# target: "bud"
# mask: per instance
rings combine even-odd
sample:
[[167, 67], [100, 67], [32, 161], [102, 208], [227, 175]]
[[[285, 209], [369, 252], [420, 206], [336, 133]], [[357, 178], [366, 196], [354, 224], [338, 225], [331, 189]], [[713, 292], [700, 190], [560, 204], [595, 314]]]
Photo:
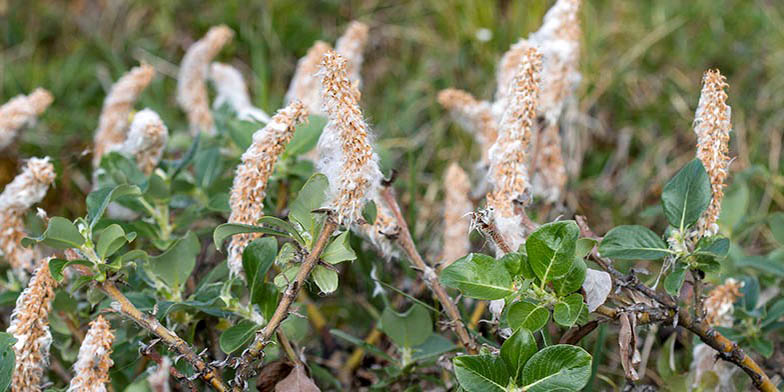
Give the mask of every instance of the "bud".
[[10, 325], [7, 332], [18, 340], [13, 347], [16, 357], [16, 361], [11, 383], [11, 392], [42, 391], [41, 384], [45, 372], [48, 368], [49, 349], [52, 341], [52, 337], [49, 329], [48, 314], [51, 309], [51, 303], [55, 296], [54, 291], [56, 283], [50, 274], [48, 265], [50, 258], [46, 258], [41, 261], [24, 291], [17, 299], [16, 306], [11, 316]]
[[323, 57], [321, 71], [323, 110], [327, 113], [328, 122], [324, 129], [318, 145], [320, 156], [318, 167], [328, 178], [330, 183], [330, 193], [328, 204], [336, 210], [338, 219], [341, 224], [349, 224], [357, 220], [365, 203], [376, 195], [378, 185], [382, 177], [378, 164], [378, 158], [373, 151], [370, 140], [370, 129], [363, 118], [358, 102], [359, 93], [349, 80], [346, 69], [348, 61], [339, 54], [330, 51]]
[[186, 113], [192, 134], [195, 135], [201, 132], [214, 133], [213, 119], [210, 113], [206, 83], [209, 65], [212, 60], [226, 43], [232, 39], [234, 32], [225, 25], [219, 25], [211, 28], [203, 38], [189, 47], [180, 65], [177, 83], [177, 102]]
[[23, 216], [36, 203], [40, 202], [44, 197], [50, 185], [54, 182], [55, 176], [54, 168], [48, 157], [44, 158], [31, 158], [21, 173], [10, 183], [6, 186], [0, 197], [0, 250], [12, 267], [19, 275], [24, 276], [34, 269], [35, 260], [39, 257], [36, 250], [21, 246], [21, 241], [26, 235]]
[[717, 220], [720, 214], [722, 200], [724, 195], [723, 191], [730, 163], [729, 150], [729, 145], [731, 126], [731, 108], [726, 104], [728, 96], [724, 90], [728, 85], [724, 76], [717, 70], [708, 70], [703, 77], [703, 86], [693, 125], [697, 138], [697, 157], [703, 164], [709, 176], [712, 189], [712, 200], [707, 210], [697, 223], [697, 229], [701, 236], [715, 235], [718, 231]]
[[146, 174], [149, 175], [158, 164], [161, 158], [168, 139], [168, 132], [167, 128], [163, 123], [158, 114], [150, 109], [144, 109], [136, 114], [133, 119], [127, 138], [119, 150], [127, 155], [134, 157], [140, 170]]
[[0, 149], [7, 147], [13, 140], [17, 134], [18, 130], [27, 124], [34, 122], [37, 116], [41, 114], [53, 102], [53, 96], [46, 89], [38, 88], [29, 95], [19, 95], [13, 98], [0, 108]]
[[143, 64], [141, 66], [135, 67], [115, 82], [105, 99], [99, 120], [99, 124], [94, 139], [93, 166], [97, 168], [103, 155], [119, 147], [125, 139], [133, 106], [142, 92], [151, 81], [155, 73], [155, 69], [151, 65]]
[[[241, 163], [237, 168], [230, 196], [231, 215], [228, 222], [243, 224], [255, 225], [263, 215], [263, 206], [268, 181], [273, 172], [275, 163], [294, 134], [295, 127], [306, 119], [307, 113], [302, 102], [296, 101], [276, 113], [265, 127], [254, 133], [252, 145], [242, 154]], [[255, 239], [261, 237], [261, 233], [247, 233], [233, 236], [229, 248], [228, 262], [232, 275], [242, 276], [242, 252], [249, 243]]]
[[67, 392], [103, 392], [107, 391], [106, 384], [110, 381], [109, 370], [114, 363], [110, 356], [112, 352], [112, 345], [115, 337], [108, 322], [102, 316], [98, 316], [95, 320], [91, 322], [89, 330], [80, 348], [76, 362], [74, 365], [74, 371], [76, 375], [71, 381]]
[[473, 210], [473, 205], [469, 198], [471, 186], [468, 176], [458, 164], [452, 163], [446, 171], [444, 181], [445, 196], [444, 201], [444, 218], [443, 251], [442, 258], [446, 266], [469, 253], [470, 248], [469, 234], [470, 230], [470, 214]]
[[250, 120], [265, 123], [269, 122], [270, 118], [264, 111], [252, 105], [246, 84], [239, 70], [228, 64], [213, 62], [210, 68], [210, 78], [217, 92], [217, 96], [213, 103], [213, 108], [220, 108], [223, 104], [227, 104], [235, 110], [239, 118], [243, 120]]
[[538, 91], [539, 73], [541, 69], [541, 57], [534, 48], [529, 48], [508, 93], [508, 104], [499, 124], [499, 136], [489, 151], [490, 165], [489, 176], [494, 188], [487, 196], [487, 206], [492, 208], [496, 224], [500, 232], [514, 250], [524, 241], [520, 216], [514, 209], [527, 203], [530, 196], [530, 188], [527, 164], [528, 149], [535, 117]]

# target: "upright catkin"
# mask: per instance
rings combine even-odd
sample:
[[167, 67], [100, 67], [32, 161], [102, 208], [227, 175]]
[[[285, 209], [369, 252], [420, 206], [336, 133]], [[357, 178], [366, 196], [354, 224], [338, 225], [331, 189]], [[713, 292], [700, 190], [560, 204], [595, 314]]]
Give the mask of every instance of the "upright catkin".
[[125, 141], [133, 106], [144, 89], [149, 85], [155, 74], [155, 70], [151, 65], [143, 64], [132, 69], [115, 82], [104, 100], [99, 120], [99, 124], [94, 137], [93, 166], [98, 167], [103, 155], [119, 147]]
[[338, 53], [331, 51], [324, 55], [320, 72], [322, 91], [323, 110], [327, 113], [328, 122], [319, 141], [319, 158], [318, 167], [329, 179], [330, 189], [327, 204], [336, 211], [338, 220], [342, 224], [349, 224], [357, 221], [366, 202], [376, 197], [382, 176], [378, 164], [378, 158], [372, 149], [370, 133], [370, 129], [363, 117], [358, 103], [359, 93], [348, 78], [347, 69], [347, 60]]
[[541, 67], [541, 55], [533, 48], [528, 48], [524, 55], [524, 59], [518, 70], [510, 89], [507, 107], [501, 119], [498, 138], [490, 150], [489, 159], [490, 163], [489, 178], [494, 190], [487, 194], [487, 206], [491, 209], [499, 230], [508, 243], [515, 249], [522, 243], [524, 236], [521, 226], [521, 217], [516, 210], [525, 206], [530, 199], [530, 186], [528, 172], [528, 149], [535, 118], [538, 92], [539, 74]]
[[240, 71], [231, 65], [217, 62], [213, 62], [210, 67], [209, 77], [215, 88], [217, 95], [213, 103], [213, 108], [219, 108], [226, 103], [235, 110], [239, 118], [245, 120], [251, 120], [266, 123], [270, 120], [269, 116], [262, 110], [256, 107], [252, 104], [246, 83]]
[[168, 140], [168, 130], [156, 112], [147, 108], [134, 115], [127, 138], [119, 149], [124, 154], [134, 157], [140, 170], [148, 176], [159, 163]]
[[731, 126], [731, 108], [727, 104], [728, 96], [724, 89], [728, 87], [726, 79], [718, 70], [707, 70], [703, 77], [703, 85], [693, 125], [697, 138], [697, 157], [703, 164], [709, 175], [712, 191], [712, 197], [710, 205], [697, 223], [697, 231], [700, 236], [706, 236], [715, 235], [718, 231], [717, 221], [721, 210], [721, 204], [724, 194], [725, 181], [728, 175], [729, 164], [731, 160], [729, 156], [729, 145]]
[[[295, 127], [307, 118], [307, 111], [301, 102], [295, 101], [276, 113], [266, 126], [254, 133], [252, 144], [243, 154], [241, 158], [241, 164], [237, 167], [230, 195], [230, 201], [231, 213], [229, 219], [230, 223], [248, 224], [253, 225], [264, 215], [263, 209], [268, 181], [273, 172], [275, 164], [294, 134]], [[255, 239], [260, 237], [261, 233], [247, 233], [233, 236], [228, 249], [228, 263], [230, 270], [234, 276], [243, 276], [242, 253], [246, 246]]]
[[468, 175], [457, 163], [451, 163], [446, 172], [444, 178], [444, 189], [445, 193], [444, 204], [444, 226], [442, 259], [445, 267], [466, 254], [470, 251], [470, 243], [469, 239], [470, 225], [469, 215], [473, 210], [473, 205], [469, 197], [471, 186]]
[[299, 99], [310, 114], [323, 114], [321, 102], [320, 81], [317, 75], [320, 65], [321, 60], [326, 53], [332, 49], [330, 45], [322, 41], [316, 41], [312, 47], [307, 51], [305, 56], [299, 59], [292, 79], [285, 97], [287, 104]]
[[112, 347], [115, 336], [108, 321], [99, 315], [95, 320], [90, 323], [90, 327], [81, 345], [74, 368], [75, 376], [70, 383], [67, 392], [107, 392], [106, 384], [110, 381], [109, 370], [115, 362], [111, 359]]
[[15, 354], [16, 360], [11, 382], [11, 392], [39, 392], [43, 390], [41, 386], [45, 372], [48, 368], [49, 358], [49, 350], [52, 340], [49, 324], [48, 317], [54, 295], [55, 281], [50, 274], [48, 265], [51, 258], [47, 258], [40, 261], [27, 286], [17, 299], [15, 308], [11, 316], [10, 325], [6, 331], [17, 340], [13, 347]]
[[30, 95], [20, 95], [16, 96], [0, 107], [0, 150], [11, 144], [20, 129], [24, 126], [34, 121], [53, 101], [53, 97], [51, 93], [46, 90], [41, 88], [37, 88]]
[[28, 160], [23, 170], [12, 182], [8, 184], [0, 195], [0, 251], [16, 273], [24, 277], [34, 270], [35, 261], [39, 258], [37, 248], [29, 248], [21, 246], [21, 241], [26, 235], [23, 216], [32, 206], [42, 200], [55, 179], [54, 168], [48, 156], [43, 158], [32, 158]]
[[449, 88], [441, 91], [438, 95], [438, 100], [439, 104], [449, 111], [450, 115], [457, 124], [474, 135], [479, 143], [482, 153], [482, 164], [486, 163], [488, 159], [488, 153], [490, 148], [496, 140], [498, 135], [497, 121], [492, 112], [492, 105], [486, 101], [479, 101], [470, 94], [461, 90]]
[[208, 93], [206, 83], [210, 63], [224, 45], [232, 39], [234, 33], [230, 28], [224, 25], [219, 25], [211, 28], [203, 38], [190, 46], [181, 62], [177, 82], [177, 102], [186, 113], [192, 134], [196, 135], [201, 132], [214, 133], [213, 119], [210, 111]]
[[358, 89], [361, 84], [361, 77], [360, 72], [364, 57], [363, 52], [368, 40], [368, 33], [369, 29], [367, 25], [361, 22], [355, 21], [351, 21], [343, 35], [336, 41], [335, 48], [335, 52], [343, 56], [347, 61], [346, 73], [349, 79]]

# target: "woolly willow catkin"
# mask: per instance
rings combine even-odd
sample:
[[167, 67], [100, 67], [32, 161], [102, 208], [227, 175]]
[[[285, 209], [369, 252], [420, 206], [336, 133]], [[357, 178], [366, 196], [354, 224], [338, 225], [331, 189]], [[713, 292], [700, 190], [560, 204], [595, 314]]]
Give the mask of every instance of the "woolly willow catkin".
[[168, 139], [168, 130], [156, 112], [149, 109], [145, 109], [135, 114], [127, 138], [119, 150], [125, 154], [134, 157], [140, 170], [148, 176], [159, 163]]
[[561, 198], [563, 190], [568, 180], [562, 152], [562, 147], [561, 138], [558, 125], [546, 123], [545, 128], [539, 131], [539, 149], [536, 151], [534, 167], [537, 169], [532, 182], [532, 192], [534, 196], [543, 198], [546, 202], [551, 203], [555, 202]]
[[262, 110], [252, 105], [246, 84], [239, 70], [228, 64], [213, 62], [210, 67], [210, 72], [209, 76], [216, 90], [217, 95], [213, 103], [213, 108], [219, 108], [226, 103], [236, 111], [239, 118], [245, 120], [252, 120], [267, 123], [270, 119], [268, 115]]
[[209, 106], [206, 82], [209, 64], [225, 44], [233, 38], [233, 31], [225, 25], [219, 25], [211, 28], [203, 38], [190, 46], [185, 55], [180, 66], [177, 82], [177, 102], [186, 113], [192, 134], [195, 135], [201, 132], [214, 133], [213, 121]]
[[474, 209], [469, 197], [471, 186], [468, 176], [458, 164], [452, 163], [446, 171], [444, 179], [445, 196], [444, 201], [444, 225], [442, 258], [445, 266], [447, 266], [459, 258], [465, 256], [470, 250], [469, 234], [470, 230], [470, 220], [468, 216]]
[[368, 32], [369, 28], [366, 24], [356, 21], [352, 21], [347, 28], [343, 35], [336, 41], [335, 48], [335, 52], [343, 56], [347, 61], [347, 65], [346, 70], [349, 80], [358, 87], [361, 82], [360, 70], [364, 59], [363, 52], [368, 40]]
[[23, 217], [26, 212], [36, 203], [40, 202], [45, 196], [50, 185], [54, 182], [55, 176], [54, 168], [48, 156], [43, 158], [30, 158], [21, 173], [10, 183], [6, 186], [0, 197], [0, 250], [6, 259], [15, 271], [23, 275], [33, 270], [35, 261], [38, 257], [35, 249], [28, 248], [21, 245], [21, 239], [26, 236]]
[[731, 126], [731, 108], [727, 104], [728, 95], [724, 90], [728, 85], [724, 76], [717, 70], [708, 70], [703, 77], [703, 85], [694, 121], [694, 130], [697, 136], [697, 157], [703, 164], [709, 175], [712, 189], [712, 197], [710, 205], [698, 222], [697, 227], [700, 234], [707, 236], [716, 234], [719, 230], [716, 222], [720, 213], [723, 196], [724, 183], [727, 176], [730, 161], [729, 152], [729, 145]]
[[349, 224], [357, 220], [366, 201], [375, 197], [379, 183], [382, 177], [378, 164], [378, 158], [373, 151], [370, 142], [370, 130], [363, 117], [358, 102], [359, 93], [349, 79], [346, 71], [347, 61], [339, 54], [331, 51], [324, 55], [320, 72], [322, 88], [323, 108], [329, 118], [319, 141], [320, 159], [318, 163], [319, 170], [327, 175], [330, 185], [328, 205], [336, 210], [339, 223]]
[[155, 74], [154, 68], [146, 63], [132, 69], [115, 82], [105, 99], [99, 120], [99, 124], [94, 139], [93, 166], [97, 167], [100, 163], [102, 156], [120, 146], [126, 138], [126, 132], [128, 128], [130, 115], [134, 105], [143, 90], [148, 86]]
[[106, 384], [110, 381], [109, 370], [114, 363], [110, 356], [112, 352], [112, 345], [115, 337], [108, 322], [102, 316], [98, 316], [95, 320], [91, 322], [89, 330], [79, 350], [77, 360], [74, 366], [74, 371], [76, 375], [71, 381], [67, 392], [103, 392], [107, 391]]
[[494, 190], [487, 195], [487, 205], [492, 209], [498, 229], [515, 250], [523, 241], [520, 218], [515, 211], [516, 205], [524, 204], [528, 200], [530, 191], [527, 163], [527, 151], [531, 136], [531, 132], [536, 113], [536, 107], [538, 91], [539, 73], [541, 69], [541, 57], [534, 48], [530, 48], [525, 52], [524, 59], [510, 88], [508, 105], [502, 117], [499, 127], [499, 136], [490, 150], [490, 165], [489, 176]]
[[[251, 145], [243, 154], [241, 158], [242, 162], [237, 168], [230, 196], [230, 202], [231, 212], [229, 222], [255, 225], [263, 215], [263, 205], [268, 181], [273, 172], [275, 163], [292, 137], [296, 126], [307, 118], [307, 112], [302, 103], [295, 101], [276, 113], [267, 125], [253, 135], [253, 141]], [[262, 236], [258, 233], [248, 233], [234, 236], [228, 248], [228, 264], [233, 275], [242, 277], [242, 252], [251, 241]]]
[[441, 91], [438, 96], [438, 101], [444, 108], [448, 110], [452, 118], [464, 129], [474, 134], [481, 147], [482, 155], [482, 162], [486, 162], [489, 149], [498, 137], [497, 122], [492, 113], [492, 107], [490, 103], [486, 101], [479, 101], [470, 94], [464, 91], [450, 88]]
[[316, 74], [319, 69], [321, 60], [326, 53], [332, 49], [330, 45], [322, 41], [316, 41], [312, 47], [306, 52], [308, 53], [298, 61], [294, 75], [290, 83], [289, 88], [286, 94], [286, 102], [292, 102], [295, 100], [300, 100], [311, 114], [323, 114], [321, 105], [320, 84], [319, 78]]
[[26, 288], [17, 299], [16, 306], [11, 316], [10, 325], [7, 332], [18, 340], [13, 347], [16, 357], [16, 361], [11, 383], [11, 392], [37, 392], [42, 390], [41, 385], [44, 373], [48, 366], [49, 349], [52, 341], [52, 337], [49, 329], [48, 314], [51, 309], [51, 303], [55, 296], [54, 291], [56, 283], [50, 274], [48, 265], [50, 258], [41, 260]]
[[41, 114], [53, 102], [53, 96], [46, 89], [38, 88], [28, 95], [18, 95], [10, 100], [0, 108], [0, 150], [6, 147], [13, 141], [19, 130], [26, 124], [33, 122], [37, 116]]
[[704, 302], [704, 307], [706, 314], [705, 320], [712, 326], [731, 327], [733, 322], [733, 305], [737, 299], [742, 296], [740, 290], [744, 283], [732, 278], [728, 278], [722, 285], [717, 286], [709, 292], [707, 297]]

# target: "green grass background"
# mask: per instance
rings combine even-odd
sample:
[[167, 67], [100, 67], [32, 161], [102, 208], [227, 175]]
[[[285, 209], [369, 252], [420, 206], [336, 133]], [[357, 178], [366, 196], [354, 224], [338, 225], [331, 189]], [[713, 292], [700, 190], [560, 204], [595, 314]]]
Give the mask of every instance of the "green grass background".
[[[479, 155], [470, 135], [452, 123], [434, 99], [441, 88], [462, 87], [482, 98], [491, 98], [495, 87], [494, 65], [509, 45], [537, 28], [552, 0], [368, 1], [143, 1], [4, 1], [0, 1], [0, 101], [41, 86], [53, 92], [56, 101], [35, 127], [24, 132], [20, 142], [2, 153], [1, 183], [9, 181], [18, 167], [18, 158], [49, 155], [56, 159], [59, 177], [56, 192], [50, 192], [45, 204], [52, 214], [75, 216], [83, 211], [83, 193], [76, 184], [89, 177], [89, 151], [103, 98], [112, 81], [141, 61], [151, 62], [160, 72], [137, 106], [154, 108], [178, 137], [169, 149], [174, 153], [187, 143], [184, 116], [174, 102], [176, 68], [186, 47], [213, 25], [225, 23], [237, 32], [234, 41], [220, 53], [218, 60], [232, 63], [246, 74], [255, 104], [272, 113], [280, 106], [296, 62], [317, 39], [334, 42], [350, 20], [358, 19], [372, 26], [364, 66], [363, 111], [376, 132], [386, 168], [397, 168], [402, 174], [399, 182], [411, 218], [416, 218], [415, 232], [422, 235], [438, 216], [442, 171], [451, 160], [468, 169]], [[583, 114], [578, 132], [590, 142], [579, 175], [570, 177], [568, 210], [589, 215], [600, 229], [635, 219], [646, 219], [645, 208], [657, 204], [658, 191], [676, 169], [693, 157], [695, 139], [691, 127], [704, 69], [719, 68], [728, 79], [734, 129], [731, 151], [737, 156], [733, 172], [758, 164], [770, 169], [767, 189], [775, 194], [765, 208], [782, 210], [780, 155], [784, 109], [784, 4], [769, 0], [661, 0], [653, 1], [585, 0], [582, 13], [584, 34], [581, 59], [582, 83], [577, 93]], [[493, 32], [490, 41], [482, 42], [475, 35], [482, 27]]]

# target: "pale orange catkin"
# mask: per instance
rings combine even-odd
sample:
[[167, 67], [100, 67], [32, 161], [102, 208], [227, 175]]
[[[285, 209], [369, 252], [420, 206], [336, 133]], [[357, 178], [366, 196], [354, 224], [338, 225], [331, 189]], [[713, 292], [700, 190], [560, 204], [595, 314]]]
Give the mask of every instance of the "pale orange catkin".
[[[276, 113], [265, 127], [254, 133], [252, 145], [242, 154], [241, 163], [237, 168], [230, 196], [231, 213], [229, 219], [229, 223], [235, 223], [255, 225], [263, 215], [263, 205], [268, 182], [278, 158], [294, 134], [295, 127], [306, 119], [307, 111], [301, 102], [295, 101]], [[242, 252], [251, 241], [261, 236], [258, 232], [234, 235], [228, 248], [228, 263], [233, 276], [242, 276]]]
[[115, 82], [104, 100], [98, 126], [94, 138], [93, 167], [99, 166], [102, 156], [111, 151], [121, 146], [126, 137], [133, 106], [144, 89], [149, 85], [155, 74], [155, 70], [151, 65], [143, 64], [132, 69]]
[[112, 345], [115, 337], [108, 321], [99, 315], [95, 320], [90, 323], [90, 327], [80, 348], [74, 368], [75, 376], [70, 383], [67, 392], [107, 392], [106, 384], [110, 381], [109, 370], [114, 363], [110, 356], [112, 352]]
[[349, 79], [346, 71], [347, 60], [338, 53], [330, 51], [323, 56], [320, 73], [321, 79], [323, 108], [329, 118], [319, 141], [319, 156], [318, 169], [328, 177], [330, 185], [328, 205], [336, 210], [338, 221], [342, 224], [354, 223], [361, 215], [361, 211], [367, 200], [375, 198], [382, 175], [378, 166], [378, 159], [371, 146], [370, 129], [363, 117], [358, 103], [359, 93]]
[[538, 92], [539, 74], [541, 67], [541, 56], [534, 48], [530, 48], [525, 52], [524, 59], [510, 87], [508, 102], [499, 126], [499, 136], [490, 150], [490, 164], [489, 177], [494, 189], [487, 195], [487, 206], [491, 208], [499, 231], [515, 250], [522, 243], [524, 234], [521, 227], [521, 217], [516, 213], [515, 209], [526, 204], [530, 197], [530, 186], [528, 174], [528, 149], [535, 118]]
[[28, 95], [19, 95], [13, 98], [0, 107], [0, 149], [7, 147], [13, 140], [16, 136], [19, 130], [26, 124], [33, 122], [53, 101], [53, 95], [43, 88], [38, 88]]
[[469, 197], [471, 186], [468, 176], [462, 168], [456, 163], [451, 163], [446, 172], [444, 178], [444, 188], [445, 192], [444, 205], [444, 224], [442, 260], [445, 266], [466, 255], [470, 249], [469, 233], [470, 229], [470, 220], [469, 215], [473, 210], [473, 205]]
[[490, 148], [496, 140], [498, 135], [497, 125], [497, 121], [492, 112], [492, 105], [486, 101], [479, 101], [470, 94], [461, 90], [449, 88], [441, 91], [438, 95], [438, 101], [441, 106], [448, 110], [453, 120], [457, 123], [464, 129], [472, 133], [476, 138], [480, 145], [482, 153], [482, 162], [486, 164], [488, 157], [488, 152]]
[[561, 197], [568, 179], [562, 153], [562, 141], [557, 124], [552, 124], [546, 123], [544, 129], [539, 130], [539, 147], [535, 157], [535, 164], [536, 172], [533, 178], [532, 185], [532, 192], [534, 196], [543, 198], [546, 202], [551, 203], [558, 201]]
[[186, 113], [192, 134], [195, 135], [201, 132], [214, 133], [213, 119], [209, 106], [209, 100], [206, 83], [209, 65], [212, 60], [226, 43], [232, 39], [234, 33], [230, 28], [224, 25], [220, 25], [211, 28], [202, 39], [190, 46], [181, 62], [177, 82], [177, 102]]
[[120, 148], [121, 152], [134, 157], [140, 170], [146, 174], [149, 175], [158, 164], [161, 158], [168, 139], [168, 131], [157, 113], [149, 109], [145, 109], [134, 115], [127, 138]]
[[744, 283], [732, 278], [728, 278], [722, 285], [717, 286], [710, 291], [704, 302], [706, 321], [712, 326], [731, 327], [733, 319], [733, 305], [738, 298], [742, 296], [740, 290]]
[[352, 21], [348, 26], [345, 32], [336, 42], [335, 47], [335, 51], [347, 59], [347, 75], [350, 81], [358, 88], [361, 83], [361, 77], [360, 72], [362, 64], [364, 60], [363, 52], [368, 40], [368, 33], [369, 29], [366, 24], [356, 21]]
[[31, 158], [26, 164], [23, 170], [12, 182], [7, 185], [0, 196], [0, 250], [5, 258], [17, 274], [24, 276], [33, 271], [35, 260], [39, 257], [35, 248], [29, 248], [21, 246], [21, 241], [26, 235], [23, 218], [25, 213], [35, 204], [42, 200], [55, 179], [54, 168], [49, 158]]
[[55, 296], [54, 291], [56, 284], [49, 271], [48, 263], [51, 258], [41, 260], [26, 288], [17, 299], [16, 306], [11, 316], [10, 325], [7, 332], [17, 339], [13, 347], [16, 357], [16, 361], [11, 383], [11, 392], [39, 392], [43, 390], [41, 386], [45, 372], [48, 368], [49, 350], [52, 341], [52, 337], [49, 328], [48, 314], [51, 309], [51, 303]]
[[717, 70], [708, 70], [703, 77], [703, 85], [693, 125], [697, 138], [697, 157], [703, 164], [709, 175], [712, 189], [712, 200], [707, 210], [697, 223], [697, 230], [700, 236], [708, 236], [716, 234], [718, 230], [717, 222], [721, 209], [721, 204], [724, 194], [725, 181], [728, 175], [729, 164], [731, 160], [729, 156], [729, 145], [731, 126], [731, 108], [727, 104], [728, 96], [724, 89], [728, 87], [725, 77]]
[[320, 84], [317, 74], [321, 60], [326, 53], [332, 49], [330, 45], [322, 41], [316, 41], [312, 47], [306, 52], [308, 53], [298, 61], [294, 75], [290, 83], [289, 88], [286, 94], [286, 102], [292, 102], [296, 100], [300, 100], [311, 114], [323, 114], [321, 105]]

